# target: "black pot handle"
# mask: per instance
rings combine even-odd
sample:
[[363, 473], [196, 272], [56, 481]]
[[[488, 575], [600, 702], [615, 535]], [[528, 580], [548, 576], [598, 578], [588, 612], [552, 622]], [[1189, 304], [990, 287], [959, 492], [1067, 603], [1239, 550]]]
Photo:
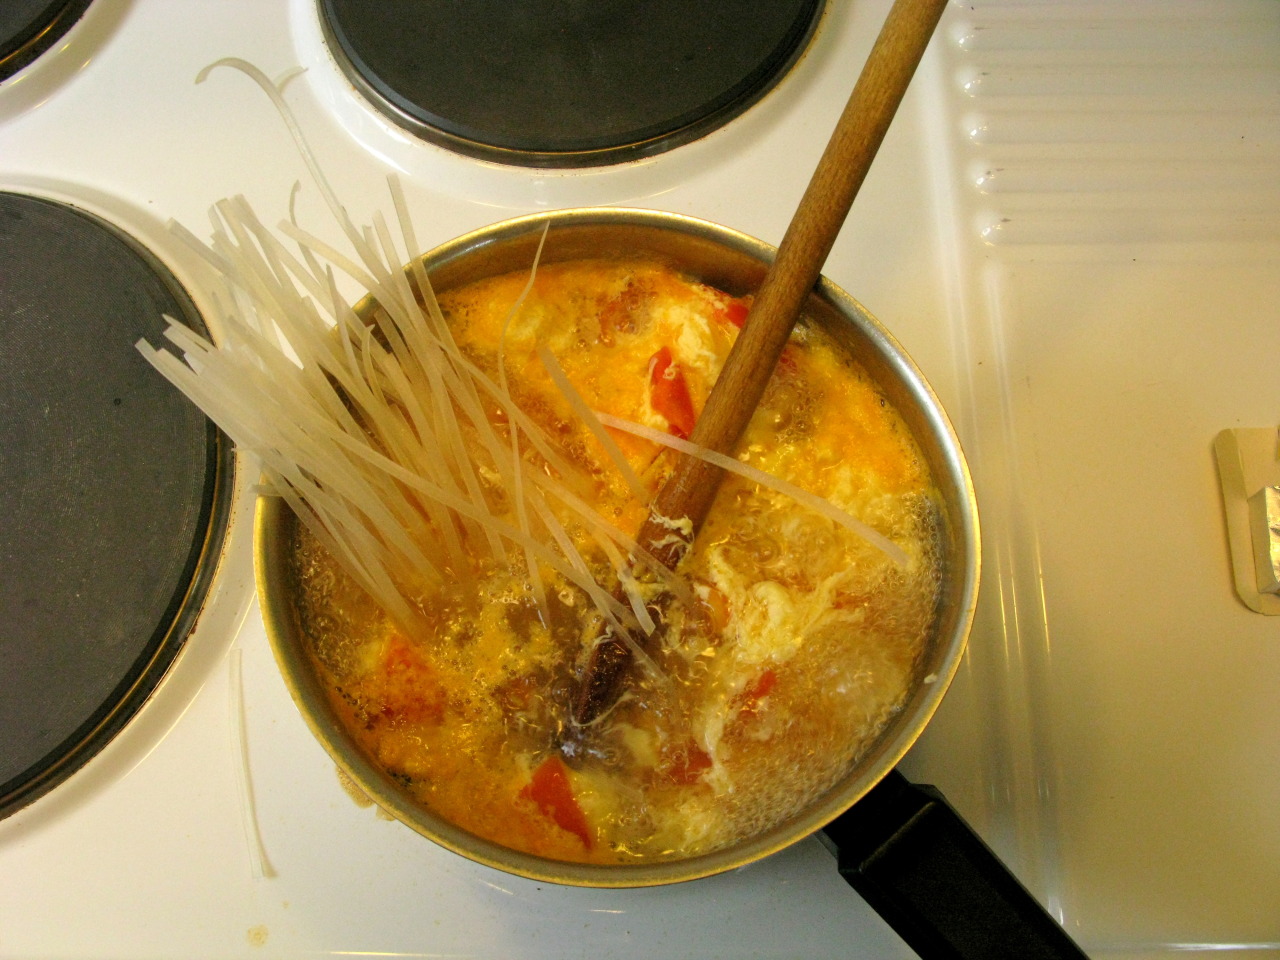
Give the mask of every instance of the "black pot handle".
[[932, 786], [912, 784], [895, 769], [857, 803], [822, 831], [837, 856], [841, 874], [923, 960], [1083, 960], [1087, 956]]

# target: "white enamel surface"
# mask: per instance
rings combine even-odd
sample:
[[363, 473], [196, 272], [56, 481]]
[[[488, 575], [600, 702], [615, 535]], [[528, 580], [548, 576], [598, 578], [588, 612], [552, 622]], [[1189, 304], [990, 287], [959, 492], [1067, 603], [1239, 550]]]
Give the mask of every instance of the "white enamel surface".
[[[983, 512], [986, 593], [968, 664], [973, 698], [953, 695], [911, 758], [913, 769], [934, 777], [1047, 899], [1094, 956], [1158, 956], [1224, 949], [1269, 956], [1280, 954], [1280, 705], [1272, 692], [1280, 670], [1280, 622], [1249, 611], [1235, 596], [1212, 444], [1223, 428], [1277, 426], [1276, 297], [1280, 290], [1280, 8], [1272, 3], [1008, 3], [954, 7], [937, 60], [932, 182], [945, 188], [943, 231], [954, 254], [946, 268], [963, 381], [958, 409]], [[966, 721], [982, 745], [964, 741]]]
[[[1280, 7], [1273, 2], [1009, 3], [953, 4], [824, 272], [883, 320], [921, 367], [955, 420], [974, 469], [987, 544], [980, 618], [958, 681], [906, 764], [908, 774], [939, 786], [1095, 956], [1158, 957], [1236, 945], [1255, 955], [1280, 954], [1280, 699], [1280, 621], [1248, 612], [1234, 597], [1210, 444], [1221, 428], [1277, 424], [1276, 303], [1280, 302]], [[468, 863], [353, 803], [292, 705], [272, 661], [255, 607], [236, 632], [251, 593], [247, 516], [239, 515], [219, 599], [161, 690], [120, 738], [61, 789], [0, 825], [0, 957], [450, 956], [455, 957], [907, 957], [911, 954], [842, 882], [815, 839], [731, 875], [655, 891], [582, 891], [523, 882]], [[355, 96], [321, 46], [311, 0], [98, 0], [61, 46], [0, 88], [0, 186], [75, 200], [123, 225], [193, 284], [192, 265], [163, 229], [173, 217], [203, 236], [210, 203], [243, 192], [268, 222], [286, 215], [291, 184], [304, 179], [298, 216], [329, 240], [337, 237], [279, 118], [245, 76], [219, 69], [197, 87], [198, 70], [222, 56], [244, 57], [274, 76], [303, 65], [286, 96], [355, 221], [388, 207], [385, 174], [401, 175], [425, 246], [515, 214], [588, 203], [645, 206], [699, 216], [777, 243], [889, 2], [834, 2], [812, 48], [785, 83], [727, 128], [671, 153], [617, 168], [573, 173], [512, 170], [456, 157], [406, 136]], [[238, 768], [247, 759], [253, 804], [249, 817]]]

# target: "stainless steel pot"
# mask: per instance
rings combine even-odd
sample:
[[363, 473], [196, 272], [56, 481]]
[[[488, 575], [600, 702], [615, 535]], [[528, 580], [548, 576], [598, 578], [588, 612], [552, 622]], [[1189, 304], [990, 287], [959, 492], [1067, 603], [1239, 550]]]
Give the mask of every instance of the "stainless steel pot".
[[[945, 576], [934, 625], [905, 705], [842, 780], [807, 807], [766, 832], [725, 849], [680, 860], [648, 864], [596, 865], [559, 862], [513, 851], [459, 829], [418, 804], [360, 750], [333, 713], [309, 655], [289, 591], [287, 548], [293, 517], [278, 498], [259, 500], [255, 533], [257, 583], [267, 631], [284, 678], [304, 718], [339, 767], [383, 809], [429, 839], [478, 862], [524, 877], [564, 884], [604, 887], [632, 887], [692, 880], [751, 863], [833, 823], [887, 776], [919, 735], [938, 706], [961, 660], [973, 616], [979, 580], [978, 516], [970, 476], [953, 428], [925, 379], [890, 334], [864, 308], [837, 287], [823, 279], [809, 300], [806, 316], [830, 330], [879, 384], [907, 421], [929, 463], [942, 502]], [[510, 220], [463, 236], [428, 253], [424, 260], [436, 290], [445, 290], [480, 278], [530, 267], [545, 223], [550, 220], [542, 261], [643, 254], [664, 261], [711, 285], [738, 295], [756, 289], [775, 250], [767, 244], [715, 224], [667, 213], [618, 209], [577, 209]]]
[[[888, 332], [860, 306], [836, 287], [824, 281], [806, 309], [811, 319], [833, 330], [903, 414], [927, 457], [944, 505], [947, 575], [935, 626], [906, 705], [854, 769], [817, 802], [775, 828], [730, 849], [674, 862], [605, 866], [562, 863], [517, 853], [459, 830], [414, 802], [362, 754], [332, 713], [301, 636], [289, 593], [284, 546], [292, 516], [277, 498], [259, 501], [256, 536], [256, 576], [268, 633], [293, 698], [315, 734], [337, 762], [380, 806], [419, 832], [457, 852], [503, 870], [552, 882], [601, 886], [635, 886], [686, 880], [730, 869], [765, 856], [818, 829], [855, 802], [899, 761], [935, 710], [961, 658], [973, 613], [978, 581], [978, 520], [967, 468], [949, 421], [922, 376]], [[576, 209], [553, 214], [542, 256], [544, 263], [586, 257], [642, 254], [660, 259], [720, 289], [740, 295], [757, 287], [773, 251], [765, 244], [717, 225], [670, 214], [612, 209]], [[462, 237], [426, 254], [425, 262], [438, 292], [491, 275], [529, 269], [547, 217], [539, 215], [501, 223]]]

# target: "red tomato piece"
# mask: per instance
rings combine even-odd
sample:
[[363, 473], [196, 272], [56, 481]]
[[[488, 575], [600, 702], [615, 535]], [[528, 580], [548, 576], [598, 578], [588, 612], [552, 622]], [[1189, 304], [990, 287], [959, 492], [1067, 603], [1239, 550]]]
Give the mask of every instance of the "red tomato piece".
[[[741, 330], [745, 323], [748, 316], [751, 304], [751, 299], [734, 299], [717, 307], [716, 316], [721, 320]], [[783, 347], [778, 363], [778, 369], [787, 374], [794, 374], [797, 368], [793, 347], [789, 344]]]
[[711, 757], [691, 740], [683, 751], [676, 759], [667, 770], [666, 776], [673, 784], [688, 785], [698, 782], [703, 772], [711, 768], [713, 764]]
[[447, 697], [434, 670], [405, 639], [397, 634], [392, 637], [385, 652], [381, 672], [368, 688], [371, 702], [380, 704], [378, 719], [397, 725], [402, 723], [421, 724], [438, 724], [444, 719]]
[[766, 668], [754, 683], [743, 692], [748, 702], [757, 702], [767, 696], [777, 684], [777, 673], [771, 668]]
[[749, 311], [749, 305], [741, 300], [730, 300], [723, 308], [720, 315], [723, 319], [739, 329], [743, 327]]
[[566, 766], [558, 756], [550, 756], [535, 769], [530, 782], [520, 792], [521, 796], [534, 802], [544, 814], [550, 818], [562, 829], [579, 837], [589, 850], [592, 845], [591, 832], [586, 818], [573, 793]]
[[740, 710], [739, 717], [745, 719], [754, 716], [761, 701], [767, 697], [777, 684], [777, 676], [774, 670], [767, 668], [762, 672], [758, 678], [738, 696], [742, 704]]
[[675, 363], [669, 348], [664, 346], [651, 357], [649, 362], [651, 389], [651, 399], [654, 409], [668, 421], [672, 434], [686, 440], [693, 429], [696, 417], [687, 382], [680, 365]]

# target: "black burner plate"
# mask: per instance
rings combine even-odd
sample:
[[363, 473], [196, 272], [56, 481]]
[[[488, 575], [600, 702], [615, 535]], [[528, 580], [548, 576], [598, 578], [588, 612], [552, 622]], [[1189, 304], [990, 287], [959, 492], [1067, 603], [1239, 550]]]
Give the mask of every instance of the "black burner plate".
[[821, 0], [370, 0], [319, 0], [321, 18], [331, 50], [353, 83], [384, 113], [424, 138], [473, 156], [529, 166], [584, 166], [611, 163], [659, 152], [708, 133], [759, 99], [794, 62], [821, 16]]
[[91, 0], [0, 0], [0, 81], [7, 79], [30, 63], [64, 36], [90, 5]]
[[62, 204], [19, 194], [0, 194], [0, 583], [0, 815], [10, 814], [61, 782], [97, 752], [137, 711], [169, 668], [197, 615], [219, 553], [229, 510], [232, 469], [230, 445], [199, 411], [144, 361], [133, 345], [141, 336], [158, 344], [166, 312], [203, 331], [197, 311], [172, 275], [141, 247], [107, 223]]

